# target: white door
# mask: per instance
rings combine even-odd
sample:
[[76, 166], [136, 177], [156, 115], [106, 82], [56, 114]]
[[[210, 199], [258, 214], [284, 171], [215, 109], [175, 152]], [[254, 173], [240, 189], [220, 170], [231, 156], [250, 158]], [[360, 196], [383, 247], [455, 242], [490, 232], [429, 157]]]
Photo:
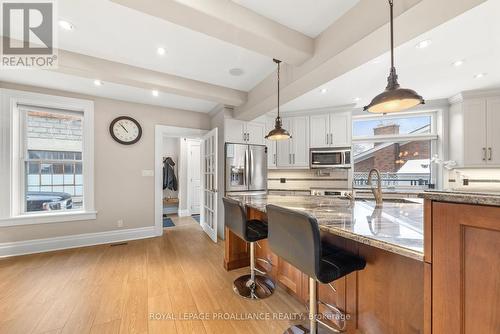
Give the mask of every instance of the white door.
[[500, 132], [499, 128], [500, 120], [500, 98], [491, 98], [487, 100], [487, 133], [488, 155], [488, 164], [495, 165], [500, 165]]
[[217, 242], [217, 205], [218, 201], [217, 176], [217, 167], [218, 163], [217, 158], [217, 127], [205, 135], [202, 140], [201, 152], [202, 160], [202, 193], [201, 197], [202, 205], [200, 220], [201, 225], [203, 229], [210, 237], [215, 242]]
[[478, 166], [486, 164], [487, 150], [486, 133], [486, 126], [487, 122], [486, 117], [486, 99], [477, 99], [464, 102], [464, 148], [464, 166]]
[[247, 141], [249, 144], [258, 145], [265, 145], [265, 124], [256, 122], [248, 122], [246, 125]]
[[291, 151], [292, 159], [292, 167], [309, 167], [309, 117], [305, 116], [300, 116], [298, 117], [293, 117], [290, 128], [291, 133], [292, 137], [292, 147]]
[[235, 143], [241, 143], [245, 144], [246, 142], [245, 128], [246, 128], [244, 121], [233, 119], [225, 119], [224, 126], [224, 133], [226, 142]]
[[[267, 153], [268, 169], [275, 169], [277, 165], [277, 164], [276, 145], [277, 147], [276, 141], [270, 140], [265, 140], [265, 141], [267, 148]], [[265, 134], [269, 133], [270, 130], [274, 129], [275, 124], [274, 119], [270, 118], [266, 118], [266, 130]]]
[[351, 117], [351, 112], [342, 112], [340, 113], [335, 113], [331, 114], [330, 119], [330, 129], [331, 135], [330, 140], [330, 146], [343, 147], [351, 146], [351, 134], [352, 130]]
[[189, 156], [188, 163], [189, 168], [188, 171], [188, 199], [190, 214], [200, 214], [200, 205], [201, 183], [201, 152], [200, 141], [196, 140], [188, 140], [188, 158]]
[[330, 138], [329, 137], [329, 114], [323, 114], [321, 115], [314, 115], [310, 116], [310, 147], [315, 148], [328, 147]]

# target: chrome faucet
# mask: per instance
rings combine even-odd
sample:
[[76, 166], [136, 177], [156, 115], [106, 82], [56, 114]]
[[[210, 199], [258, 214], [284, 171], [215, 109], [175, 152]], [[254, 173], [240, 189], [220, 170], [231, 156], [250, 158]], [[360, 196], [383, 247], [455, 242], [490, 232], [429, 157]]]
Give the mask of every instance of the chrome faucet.
[[[378, 169], [372, 168], [374, 169], [371, 169], [368, 175], [368, 183], [375, 198], [376, 204], [377, 206], [382, 205], [383, 201], [381, 185], [381, 177], [380, 173]], [[372, 176], [374, 173], [377, 174], [377, 188], [374, 188], [372, 182]]]

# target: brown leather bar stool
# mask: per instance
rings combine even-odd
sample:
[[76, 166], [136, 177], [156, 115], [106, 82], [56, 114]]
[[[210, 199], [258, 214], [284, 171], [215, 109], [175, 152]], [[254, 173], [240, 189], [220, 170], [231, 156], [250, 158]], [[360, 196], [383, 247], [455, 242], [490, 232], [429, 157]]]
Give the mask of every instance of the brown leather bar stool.
[[[345, 330], [345, 320], [343, 321], [343, 325], [338, 328], [329, 325], [318, 318], [317, 282], [328, 284], [334, 289], [330, 283], [352, 272], [364, 269], [366, 264], [364, 259], [336, 247], [321, 240], [317, 219], [307, 214], [272, 205], [266, 205], [268, 220], [268, 237], [269, 245], [273, 252], [309, 276], [309, 323], [302, 325], [295, 325], [289, 328], [284, 332], [289, 334], [308, 333], [314, 334], [328, 330], [339, 333]], [[345, 319], [345, 315], [341, 310], [334, 306], [320, 301], [325, 306]]]
[[[233, 290], [239, 295], [245, 298], [252, 299], [261, 299], [269, 297], [275, 291], [275, 283], [268, 277], [261, 275], [255, 273], [266, 274], [255, 267], [255, 243], [259, 241], [267, 238], [268, 232], [267, 224], [259, 220], [247, 220], [245, 210], [241, 204], [237, 201], [229, 198], [224, 197], [223, 200], [225, 216], [225, 225], [234, 233], [239, 237], [249, 243], [250, 247], [250, 274], [244, 275], [237, 278], [233, 283]], [[271, 264], [266, 259], [258, 259], [269, 264]]]

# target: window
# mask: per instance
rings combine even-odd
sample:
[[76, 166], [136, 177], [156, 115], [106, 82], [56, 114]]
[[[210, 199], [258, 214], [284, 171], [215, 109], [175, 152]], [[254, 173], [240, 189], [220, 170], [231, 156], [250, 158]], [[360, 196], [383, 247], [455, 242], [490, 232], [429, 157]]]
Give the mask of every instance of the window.
[[382, 186], [386, 188], [411, 189], [426, 188], [436, 183], [431, 162], [431, 158], [436, 149], [436, 143], [437, 139], [434, 112], [424, 114], [411, 114], [392, 116], [376, 116], [353, 118], [353, 142], [352, 149], [354, 169], [353, 176], [354, 187], [367, 187], [368, 174], [371, 169], [376, 168], [381, 172]]
[[[10, 127], [0, 129], [0, 135], [8, 140], [0, 146], [1, 168], [0, 181], [7, 186], [0, 197], [0, 226], [91, 219], [95, 219], [93, 188], [93, 104], [89, 101], [1, 89], [2, 107], [0, 114], [0, 121], [6, 120]], [[11, 161], [10, 165], [4, 161]]]
[[24, 120], [23, 132], [25, 136], [24, 169], [22, 174], [25, 180], [24, 193], [24, 212], [74, 210], [83, 209], [83, 177], [82, 162], [83, 142], [82, 138], [83, 122], [83, 113], [64, 111], [43, 111], [33, 110], [28, 106], [20, 106], [21, 116]]

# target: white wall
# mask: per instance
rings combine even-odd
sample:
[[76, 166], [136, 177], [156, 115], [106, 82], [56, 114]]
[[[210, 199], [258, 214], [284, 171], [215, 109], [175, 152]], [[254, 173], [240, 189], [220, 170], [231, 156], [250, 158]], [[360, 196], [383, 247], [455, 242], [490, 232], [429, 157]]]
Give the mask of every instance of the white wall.
[[[0, 227], [0, 243], [105, 231], [154, 226], [154, 177], [143, 177], [141, 171], [145, 169], [154, 170], [154, 155], [155, 125], [159, 124], [191, 128], [210, 129], [210, 119], [207, 114], [132, 103], [75, 94], [47, 89], [10, 84], [1, 82], [0, 87], [56, 95], [87, 99], [94, 101], [95, 115], [95, 205], [98, 212], [96, 220], [34, 225], [26, 225], [15, 227]], [[120, 145], [110, 137], [108, 128], [111, 121], [120, 115], [127, 115], [136, 118], [143, 128], [143, 137], [138, 143], [130, 146]], [[123, 227], [118, 229], [117, 224], [118, 219], [123, 219]]]

